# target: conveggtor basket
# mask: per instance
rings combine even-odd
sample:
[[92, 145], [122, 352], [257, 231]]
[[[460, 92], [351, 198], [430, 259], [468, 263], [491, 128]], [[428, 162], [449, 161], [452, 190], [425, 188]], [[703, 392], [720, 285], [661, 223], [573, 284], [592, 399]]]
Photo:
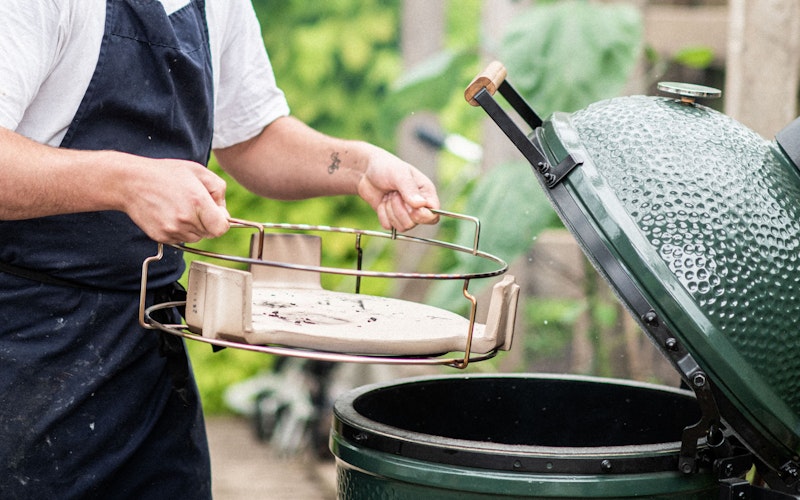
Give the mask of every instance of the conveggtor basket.
[[[492, 287], [485, 325], [475, 322], [478, 300], [468, 292], [469, 281], [502, 276], [508, 265], [497, 257], [478, 250], [480, 222], [473, 217], [437, 210], [440, 215], [475, 223], [473, 247], [390, 232], [374, 231], [338, 227], [233, 221], [232, 227], [254, 230], [248, 256], [223, 255], [183, 244], [175, 246], [185, 251], [220, 261], [225, 265], [196, 260], [191, 263], [188, 277], [185, 324], [169, 325], [160, 323], [152, 317], [152, 311], [177, 305], [173, 303], [158, 304], [146, 309], [144, 302], [148, 265], [161, 258], [158, 254], [144, 263], [140, 322], [146, 327], [223, 347], [230, 347], [281, 355], [336, 361], [400, 364], [443, 364], [462, 368], [470, 362], [487, 359], [511, 347], [519, 288], [512, 275], [505, 276]], [[363, 244], [367, 238], [381, 238], [389, 241], [442, 248], [482, 262], [492, 268], [484, 271], [469, 273], [430, 273], [363, 270]], [[361, 281], [365, 278], [420, 280], [463, 280], [463, 295], [470, 302], [468, 317], [440, 308], [413, 301], [361, 293]], [[357, 258], [353, 269], [325, 267], [321, 265], [323, 239], [334, 233], [353, 235]], [[326, 274], [337, 274], [355, 277], [355, 293], [328, 290], [322, 287], [320, 276]], [[459, 357], [446, 356], [455, 352], [464, 353]]]

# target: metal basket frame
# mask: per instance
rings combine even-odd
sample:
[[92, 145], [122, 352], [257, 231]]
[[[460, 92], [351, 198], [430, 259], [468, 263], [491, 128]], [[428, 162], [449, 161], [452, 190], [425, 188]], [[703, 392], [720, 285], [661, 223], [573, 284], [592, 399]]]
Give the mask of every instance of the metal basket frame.
[[[336, 274], [356, 277], [355, 294], [360, 293], [361, 278], [365, 277], [390, 279], [463, 280], [463, 296], [470, 302], [469, 325], [465, 340], [465, 345], [462, 357], [432, 356], [412, 356], [408, 357], [350, 354], [275, 345], [256, 345], [207, 337], [191, 332], [185, 324], [166, 324], [153, 319], [152, 312], [186, 305], [186, 301], [172, 301], [146, 306], [148, 265], [163, 258], [164, 244], [159, 243], [156, 255], [145, 259], [142, 265], [139, 311], [139, 324], [147, 330], [158, 330], [185, 338], [210, 344], [218, 348], [233, 348], [282, 356], [287, 356], [333, 362], [430, 365], [444, 365], [462, 369], [467, 367], [469, 363], [489, 359], [497, 354], [497, 348], [483, 355], [472, 355], [471, 350], [478, 301], [468, 290], [469, 282], [474, 279], [483, 279], [504, 275], [509, 265], [501, 258], [478, 250], [480, 235], [480, 220], [475, 217], [437, 209], [431, 211], [438, 215], [472, 222], [475, 226], [473, 246], [469, 247], [433, 239], [398, 233], [395, 229], [388, 231], [380, 231], [318, 225], [261, 222], [256, 222], [240, 219], [230, 219], [231, 228], [247, 228], [257, 231], [255, 258], [211, 252], [182, 243], [168, 245], [183, 251], [209, 258], [253, 266], [269, 266], [325, 274]], [[368, 236], [429, 246], [434, 246], [460, 253], [468, 254], [496, 265], [490, 271], [471, 273], [418, 273], [363, 270], [362, 236]], [[355, 269], [295, 264], [261, 259], [266, 230], [285, 230], [304, 233], [312, 232], [353, 234], [358, 258]]]

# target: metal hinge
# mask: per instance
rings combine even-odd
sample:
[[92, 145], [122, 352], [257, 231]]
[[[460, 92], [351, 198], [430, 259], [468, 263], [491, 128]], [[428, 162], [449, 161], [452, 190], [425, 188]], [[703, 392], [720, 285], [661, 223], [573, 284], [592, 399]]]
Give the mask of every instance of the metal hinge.
[[778, 473], [781, 478], [787, 486], [793, 486], [797, 484], [800, 479], [800, 466], [794, 461], [789, 461], [781, 466]]
[[789, 500], [793, 499], [797, 500], [799, 497], [794, 495], [760, 487], [752, 484], [743, 479], [724, 479], [719, 481], [719, 500]]
[[693, 364], [695, 369], [684, 372], [695, 395], [701, 411], [701, 419], [693, 425], [686, 427], [683, 432], [679, 462], [679, 470], [684, 473], [689, 474], [696, 472], [698, 456], [697, 450], [699, 440], [704, 437], [710, 448], [720, 450], [725, 444], [725, 436], [721, 428], [721, 417], [711, 389], [711, 383], [706, 374], [696, 364], [689, 354], [682, 360], [683, 364]]
[[671, 359], [676, 367], [695, 395], [701, 412], [701, 417], [698, 422], [685, 428], [682, 435], [678, 469], [685, 474], [691, 474], [697, 472], [699, 459], [698, 448], [698, 441], [705, 437], [709, 448], [718, 459], [730, 455], [731, 451], [721, 425], [721, 416], [713, 394], [711, 381], [692, 356], [677, 340], [655, 311], [651, 309], [642, 315], [641, 319], [653, 338], [664, 346], [665, 352]]
[[568, 154], [557, 166], [551, 166], [550, 162], [544, 161], [538, 162], [535, 166], [537, 171], [541, 175], [546, 186], [551, 189], [556, 186], [559, 182], [575, 168], [583, 164], [583, 161], [575, 158], [572, 154]]

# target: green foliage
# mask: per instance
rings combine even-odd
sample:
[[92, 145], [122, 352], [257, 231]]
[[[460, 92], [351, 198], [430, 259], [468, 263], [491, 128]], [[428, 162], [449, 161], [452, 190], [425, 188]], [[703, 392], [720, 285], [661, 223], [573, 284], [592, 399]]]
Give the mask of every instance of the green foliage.
[[[481, 222], [480, 242], [479, 249], [509, 262], [530, 248], [537, 234], [542, 230], [554, 224], [556, 217], [549, 203], [536, 184], [529, 165], [521, 163], [500, 164], [484, 174], [473, 188], [464, 208], [464, 213], [477, 217]], [[429, 302], [440, 307], [453, 308], [453, 297], [460, 299], [461, 282], [443, 282], [436, 283], [428, 298]], [[494, 267], [468, 254], [458, 254], [458, 258], [453, 267], [459, 271], [468, 273], [485, 272]], [[474, 227], [463, 223], [457, 225], [455, 242], [466, 247], [473, 247]], [[485, 279], [472, 284], [469, 291], [476, 293], [489, 284]]]
[[[515, 88], [529, 101], [540, 115], [545, 116], [554, 111], [575, 111], [595, 101], [619, 95], [641, 53], [642, 25], [638, 10], [632, 6], [620, 4], [598, 4], [576, 0], [537, 3], [508, 25], [497, 55], [505, 65]], [[452, 46], [421, 64], [398, 81], [387, 101], [381, 129], [390, 129], [400, 116], [422, 109], [441, 111], [456, 97], [463, 103], [460, 93], [454, 93], [453, 88], [463, 88], [479, 70], [478, 62], [482, 47], [462, 43]]]
[[613, 303], [595, 296], [588, 299], [574, 299], [539, 297], [534, 300], [529, 300], [524, 303], [523, 312], [529, 331], [523, 336], [526, 365], [520, 369], [527, 370], [539, 360], [552, 359], [562, 354], [574, 338], [576, 324], [583, 319], [587, 337], [591, 340], [594, 352], [593, 366], [591, 373], [604, 376], [614, 376], [612, 353], [615, 347], [609, 340], [618, 338], [611, 332], [618, 326], [619, 310]]
[[536, 6], [510, 24], [501, 49], [501, 57], [518, 91], [527, 97], [540, 114], [546, 115], [554, 111], [572, 112], [598, 100], [615, 96], [621, 91], [640, 54], [642, 30], [641, 20], [637, 9], [630, 5], [598, 4], [581, 1], [563, 1]]
[[460, 90], [474, 77], [476, 65], [476, 52], [470, 48], [456, 51], [446, 50], [431, 57], [410, 70], [393, 85], [392, 92], [383, 103], [379, 129], [385, 133], [394, 129], [402, 119], [420, 110], [443, 111], [446, 106], [454, 102], [463, 108], [465, 103]]
[[574, 325], [577, 320], [586, 310], [587, 304], [583, 301], [568, 299], [555, 299], [541, 298], [534, 301], [529, 301], [525, 303], [524, 311], [526, 323], [531, 326], [531, 333], [525, 336], [526, 343], [523, 347], [526, 353], [525, 358], [530, 362], [539, 359], [552, 357], [563, 351], [572, 338]]
[[399, 1], [361, 1], [341, 0], [321, 2], [307, 2], [299, 0], [254, 0], [253, 4], [262, 23], [263, 36], [279, 84], [286, 94], [294, 115], [320, 131], [342, 137], [363, 139], [384, 146], [390, 145], [394, 137], [378, 136], [375, 132], [379, 109], [377, 105], [386, 94], [391, 83], [399, 76], [402, 66], [399, 51]]
[[228, 411], [224, 402], [224, 392], [232, 384], [251, 377], [273, 365], [274, 358], [263, 354], [234, 349], [225, 349], [215, 353], [211, 346], [204, 343], [193, 341], [187, 341], [187, 349], [192, 361], [195, 376], [200, 392], [205, 414], [220, 414]]
[[[518, 255], [523, 249], [528, 249], [539, 232], [553, 223], [555, 214], [533, 180], [530, 166], [523, 163], [500, 164], [481, 177], [481, 182], [477, 184], [468, 201], [466, 212], [480, 218], [482, 222], [481, 238], [483, 242], [481, 248], [490, 253], [508, 257]], [[461, 231], [456, 241], [467, 246], [471, 240], [471, 231]]]
[[686, 47], [678, 51], [673, 58], [675, 62], [684, 66], [694, 69], [706, 69], [713, 63], [715, 56], [713, 49], [701, 46], [695, 46], [691, 47]]

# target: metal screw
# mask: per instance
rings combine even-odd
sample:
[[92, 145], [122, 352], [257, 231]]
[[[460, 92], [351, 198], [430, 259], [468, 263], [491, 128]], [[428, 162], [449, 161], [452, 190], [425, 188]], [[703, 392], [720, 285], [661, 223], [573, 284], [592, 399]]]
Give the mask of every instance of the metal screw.
[[666, 348], [671, 351], [677, 351], [678, 349], [678, 343], [677, 339], [671, 337], [666, 339], [665, 344]]
[[730, 477], [732, 476], [734, 471], [734, 467], [732, 463], [728, 463], [726, 464], [725, 464], [723, 473], [726, 477]]
[[601, 463], [601, 469], [605, 472], [610, 472], [612, 469], [612, 464], [610, 460], [606, 459], [604, 459]]
[[646, 324], [650, 326], [658, 326], [658, 316], [655, 311], [651, 310], [649, 311], [643, 315], [643, 319]]
[[706, 383], [706, 378], [705, 374], [701, 373], [698, 373], [694, 375], [693, 379], [693, 383], [695, 387], [703, 387]]

